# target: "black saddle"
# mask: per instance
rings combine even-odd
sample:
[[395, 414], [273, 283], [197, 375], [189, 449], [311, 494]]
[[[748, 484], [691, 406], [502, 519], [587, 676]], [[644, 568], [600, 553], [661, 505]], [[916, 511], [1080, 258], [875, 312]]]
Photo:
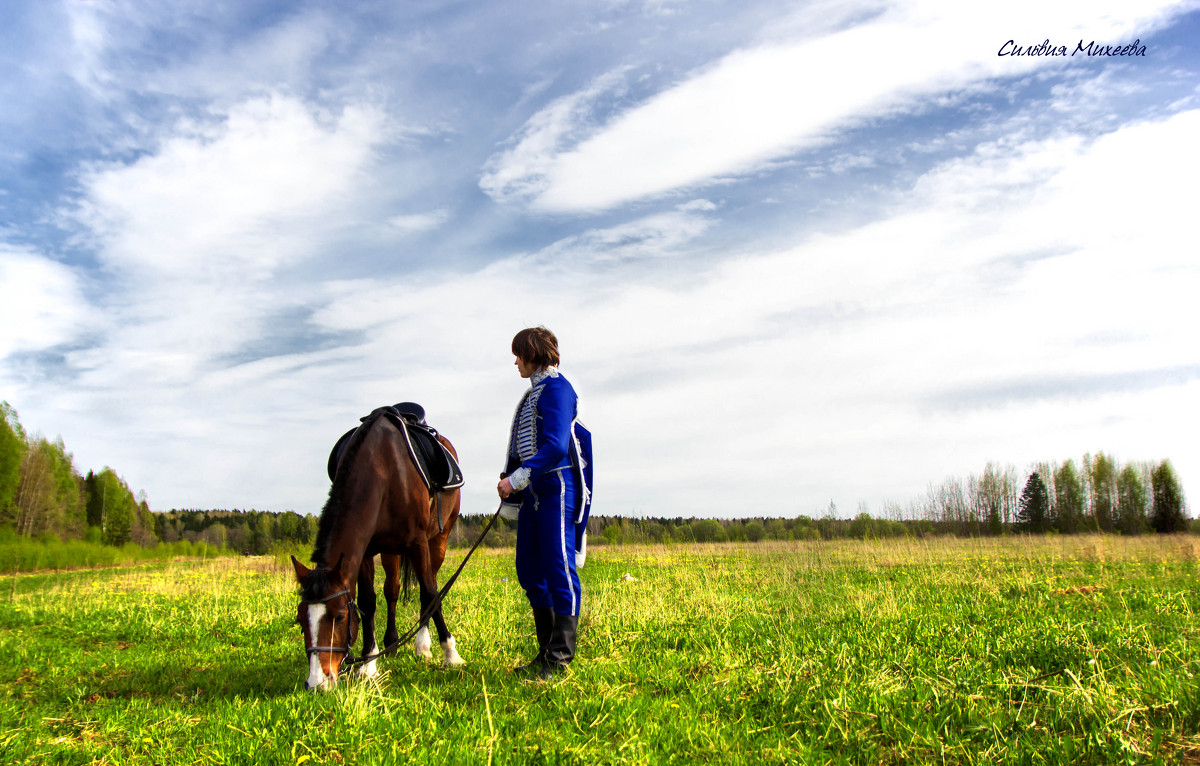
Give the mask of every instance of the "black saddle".
[[[431, 494], [461, 487], [464, 482], [463, 474], [455, 458], [438, 439], [438, 431], [425, 423], [425, 411], [418, 403], [402, 402], [394, 405], [378, 408], [369, 415], [361, 418], [362, 422], [372, 421], [380, 416], [387, 417], [398, 429], [404, 437], [410, 454], [424, 483]], [[357, 431], [357, 427], [346, 432], [337, 442], [330, 453], [327, 465], [327, 471], [331, 481], [335, 478], [341, 457], [352, 435]]]

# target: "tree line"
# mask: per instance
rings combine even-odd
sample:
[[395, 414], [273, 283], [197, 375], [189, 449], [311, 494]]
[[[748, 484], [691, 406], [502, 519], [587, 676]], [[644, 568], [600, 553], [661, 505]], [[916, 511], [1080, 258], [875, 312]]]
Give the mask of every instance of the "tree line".
[[136, 497], [124, 480], [110, 466], [81, 476], [61, 439], [50, 440], [39, 434], [29, 434], [21, 424], [15, 410], [6, 402], [0, 402], [0, 528], [9, 529], [19, 537], [30, 538], [86, 539], [112, 545], [121, 545], [132, 542], [145, 546], [157, 540], [156, 523], [143, 495]]
[[169, 511], [154, 514], [159, 539], [164, 542], [184, 540], [228, 548], [236, 552], [259, 555], [269, 552], [277, 543], [292, 547], [311, 544], [315, 540], [318, 517], [299, 514], [291, 510], [280, 512], [235, 509], [225, 510], [174, 509]]
[[[793, 540], [913, 536], [992, 536], [1014, 533], [1077, 533], [1100, 532], [1130, 535], [1200, 531], [1200, 521], [1191, 521], [1181, 484], [1170, 461], [1121, 463], [1104, 452], [1084, 455], [1078, 467], [1074, 460], [1035, 463], [1024, 480], [1015, 467], [988, 462], [982, 474], [947, 478], [939, 484], [931, 484], [925, 494], [906, 503], [884, 502], [881, 513], [873, 516], [865, 503], [859, 503], [856, 516], [844, 518], [832, 500], [824, 514], [736, 519], [590, 517], [588, 526], [589, 544]], [[488, 517], [470, 516], [460, 519], [451, 542], [476, 540]], [[515, 540], [513, 525], [502, 522], [483, 544], [494, 546], [512, 545]]]
[[255, 554], [265, 553], [275, 544], [307, 544], [315, 538], [317, 519], [290, 511], [280, 513], [251, 510], [173, 510], [166, 512], [151, 512], [144, 492], [136, 495], [111, 466], [81, 474], [60, 437], [54, 440], [25, 431], [14, 408], [7, 402], [0, 402], [0, 529], [19, 538], [32, 539], [84, 540], [116, 546], [132, 543], [145, 547], [184, 541]]
[[952, 529], [955, 534], [972, 536], [995, 535], [1011, 531], [1076, 533], [1101, 532], [1135, 535], [1150, 531], [1163, 532], [1182, 531], [1187, 525], [1187, 507], [1179, 480], [1169, 461], [1121, 463], [1107, 453], [1085, 454], [1078, 465], [1072, 458], [1064, 462], [1039, 462], [1020, 474], [1013, 465], [1003, 466], [989, 462], [981, 475], [948, 478], [938, 485], [931, 485], [925, 495], [904, 505], [892, 502], [884, 504], [882, 518], [904, 521], [921, 520], [937, 522]]
[[[802, 515], [735, 519], [591, 517], [588, 524], [589, 544], [792, 540], [941, 535], [984, 536], [1016, 532], [1069, 534], [1095, 531], [1133, 535], [1149, 532], [1176, 532], [1188, 529], [1188, 511], [1182, 488], [1169, 461], [1120, 463], [1102, 452], [1062, 463], [1037, 463], [1024, 475], [1012, 467], [989, 462], [981, 475], [947, 478], [907, 504], [887, 502], [875, 516], [863, 502], [852, 518], [843, 518], [833, 501], [821, 516]], [[132, 542], [144, 547], [186, 541], [249, 554], [264, 554], [278, 544], [294, 547], [313, 544], [318, 518], [289, 511], [175, 509], [153, 513], [143, 492], [136, 495], [111, 467], [81, 475], [61, 440], [27, 433], [10, 404], [0, 401], [0, 529], [25, 538], [83, 539], [115, 546]], [[485, 515], [461, 516], [449, 539], [452, 547], [468, 546], [477, 539], [489, 517]], [[515, 525], [500, 520], [484, 542], [485, 547], [503, 547], [515, 544]]]
[[1068, 534], [1081, 531], [1099, 531], [1138, 534], [1150, 530], [1159, 533], [1184, 532], [1188, 526], [1184, 496], [1179, 481], [1169, 461], [1163, 461], [1156, 466], [1129, 464], [1119, 471], [1114, 461], [1102, 454], [1086, 465], [1082, 474], [1076, 470], [1072, 461], [1047, 474], [1049, 483], [1037, 469], [1029, 475], [1017, 504], [1017, 527], [1036, 533], [1054, 530]]

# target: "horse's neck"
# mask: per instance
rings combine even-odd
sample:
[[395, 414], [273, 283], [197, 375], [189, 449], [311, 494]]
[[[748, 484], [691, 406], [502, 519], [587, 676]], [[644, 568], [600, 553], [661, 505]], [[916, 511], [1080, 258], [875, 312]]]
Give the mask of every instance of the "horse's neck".
[[[333, 567], [343, 555], [342, 573], [350, 588], [357, 581], [358, 569], [364, 558], [367, 548], [377, 529], [382, 502], [389, 489], [398, 492], [402, 487], [394, 485], [399, 481], [395, 469], [391, 468], [381, 482], [376, 470], [381, 464], [388, 466], [407, 464], [409, 471], [415, 472], [402, 444], [397, 444], [397, 440], [403, 440], [393, 428], [390, 433], [369, 433], [359, 438], [364, 439], [338, 490], [342, 493], [339, 499], [341, 508], [335, 517], [326, 544], [326, 564]], [[363, 426], [372, 431], [378, 428], [390, 428], [384, 418], [373, 418]]]
[[325, 563], [327, 567], [334, 567], [341, 559], [340, 574], [344, 581], [342, 585], [348, 589], [353, 589], [357, 581], [358, 572], [364, 553], [364, 546], [357, 543], [354, 534], [344, 530], [342, 534], [333, 536], [326, 550]]
[[[325, 556], [327, 565], [334, 566], [340, 557], [344, 556], [342, 572], [350, 588], [357, 581], [358, 569], [364, 557], [367, 546], [374, 535], [384, 488], [380, 486], [374, 470], [378, 441], [372, 440], [361, 445], [353, 464], [347, 467], [347, 475], [341, 480], [339, 504], [340, 508], [333, 518], [326, 544]], [[376, 419], [367, 423], [365, 427], [375, 429], [382, 420]], [[361, 438], [371, 439], [369, 434]]]

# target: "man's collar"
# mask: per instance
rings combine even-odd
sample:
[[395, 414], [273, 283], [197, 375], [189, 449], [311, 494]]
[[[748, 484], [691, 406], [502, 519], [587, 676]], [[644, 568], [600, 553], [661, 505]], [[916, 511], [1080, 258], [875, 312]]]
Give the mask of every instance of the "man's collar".
[[556, 366], [550, 365], [532, 374], [530, 378], [531, 387], [539, 385], [543, 381], [548, 378], [554, 377], [558, 377], [559, 373]]

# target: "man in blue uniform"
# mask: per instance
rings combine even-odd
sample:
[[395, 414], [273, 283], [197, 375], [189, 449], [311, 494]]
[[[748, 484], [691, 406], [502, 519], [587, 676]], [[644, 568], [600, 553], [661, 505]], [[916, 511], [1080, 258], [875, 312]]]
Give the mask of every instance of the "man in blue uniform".
[[570, 663], [575, 653], [578, 618], [583, 598], [576, 563], [582, 564], [587, 511], [590, 505], [590, 488], [584, 482], [591, 477], [577, 437], [578, 395], [557, 368], [560, 359], [555, 334], [543, 327], [523, 329], [511, 342], [520, 375], [532, 384], [518, 404], [510, 434], [505, 471], [498, 485], [499, 497], [520, 508], [517, 515], [516, 567], [518, 579], [532, 607], [539, 646], [537, 657], [515, 670], [548, 679]]

